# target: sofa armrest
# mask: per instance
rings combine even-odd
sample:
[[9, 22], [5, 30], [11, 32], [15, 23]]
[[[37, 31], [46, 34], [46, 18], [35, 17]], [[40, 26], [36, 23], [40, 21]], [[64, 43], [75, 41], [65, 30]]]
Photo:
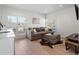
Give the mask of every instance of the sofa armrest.
[[32, 36], [31, 31], [31, 30], [27, 30], [27, 38], [31, 40], [31, 34]]

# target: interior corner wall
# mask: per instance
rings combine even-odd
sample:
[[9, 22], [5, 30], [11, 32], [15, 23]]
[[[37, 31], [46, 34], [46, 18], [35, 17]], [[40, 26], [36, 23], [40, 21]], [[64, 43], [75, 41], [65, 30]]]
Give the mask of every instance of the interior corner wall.
[[2, 23], [4, 25], [9, 28], [9, 27], [13, 27], [11, 26], [16, 27], [18, 26], [15, 24], [11, 24], [9, 25], [7, 21], [7, 16], [22, 16], [26, 18], [25, 22], [23, 26], [23, 27], [27, 28], [32, 27], [45, 27], [45, 23], [43, 22], [42, 22], [39, 24], [33, 24], [32, 21], [33, 17], [36, 17], [42, 19], [40, 20], [45, 20], [44, 16], [41, 14], [29, 11], [21, 9], [9, 7], [2, 7], [1, 5], [0, 10], [0, 20]]
[[1, 11], [1, 6], [0, 9], [0, 22], [1, 20], [1, 16], [2, 12]]
[[[56, 28], [56, 32], [60, 34], [61, 34], [62, 38], [63, 37], [70, 35], [70, 34], [79, 32], [79, 20], [76, 19], [76, 15], [75, 11], [74, 6], [70, 8], [69, 8], [59, 11], [58, 11], [55, 13], [48, 14], [47, 19], [46, 21], [55, 20], [54, 23]], [[47, 22], [46, 23], [47, 25]]]
[[78, 34], [79, 32], [79, 19], [78, 21]]

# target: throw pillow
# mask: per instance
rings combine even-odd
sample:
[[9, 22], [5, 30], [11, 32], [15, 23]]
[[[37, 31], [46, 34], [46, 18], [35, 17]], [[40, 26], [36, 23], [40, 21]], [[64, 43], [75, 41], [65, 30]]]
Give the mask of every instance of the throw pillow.
[[34, 31], [35, 32], [37, 32], [35, 28]]

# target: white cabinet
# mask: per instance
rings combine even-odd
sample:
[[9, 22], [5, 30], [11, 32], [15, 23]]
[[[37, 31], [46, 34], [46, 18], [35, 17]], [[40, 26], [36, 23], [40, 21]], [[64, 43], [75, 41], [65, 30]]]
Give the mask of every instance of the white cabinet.
[[[14, 36], [13, 33], [11, 34], [11, 32], [10, 32], [11, 36], [10, 37], [8, 33], [4, 33], [2, 34], [2, 33], [0, 33], [0, 55], [14, 55], [14, 53], [15, 51], [14, 50], [15, 50], [15, 47], [14, 46], [16, 46], [14, 45]], [[5, 34], [5, 36], [4, 35]], [[13, 36], [12, 36], [13, 35]]]
[[14, 38], [7, 38], [3, 39], [0, 39], [0, 55], [13, 55], [14, 53]]

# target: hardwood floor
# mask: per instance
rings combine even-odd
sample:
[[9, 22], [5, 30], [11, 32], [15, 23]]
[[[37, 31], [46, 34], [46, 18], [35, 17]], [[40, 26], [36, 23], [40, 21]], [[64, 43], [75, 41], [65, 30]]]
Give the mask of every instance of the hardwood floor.
[[40, 40], [35, 41], [31, 41], [27, 39], [19, 39], [15, 40], [15, 54], [18, 55], [74, 55], [74, 52], [70, 51], [72, 50], [67, 50], [66, 52], [64, 44], [59, 44], [54, 46], [56, 47], [52, 48], [51, 48], [47, 46], [43, 46], [40, 44]]

